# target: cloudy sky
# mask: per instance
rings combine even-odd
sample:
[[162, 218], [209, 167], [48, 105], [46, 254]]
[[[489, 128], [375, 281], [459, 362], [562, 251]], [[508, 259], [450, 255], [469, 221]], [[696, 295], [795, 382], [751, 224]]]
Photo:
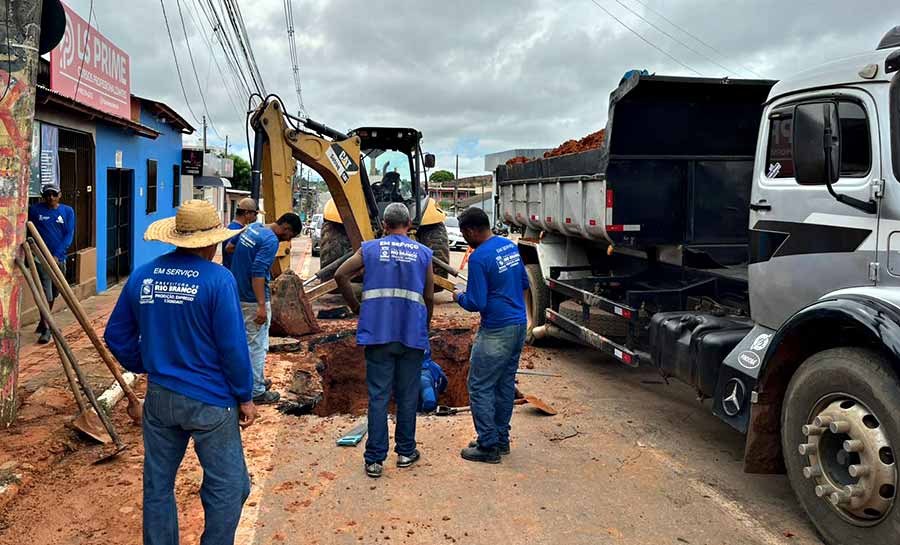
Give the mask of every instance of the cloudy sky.
[[[414, 126], [425, 133], [424, 149], [438, 155], [438, 167], [452, 170], [458, 153], [461, 176], [483, 173], [483, 154], [518, 147], [552, 147], [569, 138], [577, 138], [605, 126], [608, 96], [626, 70], [638, 67], [658, 74], [782, 78], [798, 70], [874, 47], [889, 27], [900, 24], [900, 3], [896, 0], [863, 0], [859, 3], [834, 0], [527, 0], [510, 1], [486, 0], [292, 0], [304, 101], [309, 117], [343, 130], [365, 125]], [[93, 0], [96, 27], [131, 56], [132, 93], [165, 101], [193, 122], [180, 87], [159, 0]], [[210, 130], [210, 141], [217, 144], [227, 133], [237, 152], [245, 154], [244, 118], [245, 96], [240, 105], [217, 66], [226, 66], [220, 48], [213, 62], [206, 42], [213, 40], [211, 27], [195, 25], [197, 0], [180, 0], [190, 45], [215, 131]], [[281, 96], [291, 110], [297, 110], [282, 0], [240, 0], [244, 19], [266, 89]], [[204, 110], [191, 67], [175, 0], [164, 0], [191, 108], [198, 118]], [[68, 4], [87, 20], [91, 0], [68, 0]], [[605, 9], [659, 48], [655, 49], [610, 16]], [[702, 40], [698, 43], [668, 20]]]

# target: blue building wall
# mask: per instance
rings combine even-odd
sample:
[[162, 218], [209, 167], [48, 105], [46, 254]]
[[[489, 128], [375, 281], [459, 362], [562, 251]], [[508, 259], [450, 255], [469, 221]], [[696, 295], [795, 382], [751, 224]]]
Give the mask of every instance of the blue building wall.
[[[138, 267], [158, 256], [171, 250], [171, 246], [157, 242], [147, 242], [142, 239], [147, 226], [154, 221], [174, 215], [176, 210], [173, 206], [173, 165], [181, 165], [182, 135], [178, 129], [157, 120], [154, 115], [142, 111], [140, 123], [162, 133], [155, 140], [138, 136], [122, 128], [98, 122], [96, 126], [96, 190], [95, 194], [96, 212], [97, 291], [102, 292], [108, 288], [106, 270], [107, 240], [107, 170], [116, 168], [116, 151], [122, 151], [122, 168], [134, 170], [134, 181], [132, 189], [132, 226], [131, 269]], [[147, 215], [147, 159], [157, 160], [157, 210]]]

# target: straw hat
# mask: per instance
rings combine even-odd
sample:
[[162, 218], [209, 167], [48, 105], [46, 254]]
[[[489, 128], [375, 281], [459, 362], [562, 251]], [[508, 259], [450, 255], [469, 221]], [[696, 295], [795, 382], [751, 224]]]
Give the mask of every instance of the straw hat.
[[229, 229], [224, 227], [216, 210], [212, 204], [204, 200], [190, 200], [183, 203], [179, 208], [175, 216], [156, 221], [149, 226], [144, 235], [144, 240], [151, 241], [158, 241], [186, 248], [202, 248], [220, 243], [241, 233], [243, 229]]

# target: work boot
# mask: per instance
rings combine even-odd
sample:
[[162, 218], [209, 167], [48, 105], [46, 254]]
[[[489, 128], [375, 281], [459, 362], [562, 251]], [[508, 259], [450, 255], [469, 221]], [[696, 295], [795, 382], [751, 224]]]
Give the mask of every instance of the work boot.
[[267, 391], [262, 394], [253, 398], [253, 402], [257, 405], [261, 405], [274, 404], [280, 400], [280, 393], [273, 391]]
[[273, 383], [271, 379], [265, 379], [264, 382], [265, 390], [267, 391], [271, 390]]
[[408, 456], [398, 455], [397, 466], [399, 468], [406, 468], [411, 466], [419, 460], [421, 456], [419, 450], [414, 450], [412, 454]]
[[372, 478], [380, 478], [383, 473], [383, 467], [382, 463], [375, 462], [370, 464], [365, 464], [365, 469], [366, 475]]
[[49, 327], [42, 332], [37, 341], [38, 344], [47, 344], [50, 342], [52, 334]]
[[[510, 454], [510, 444], [508, 443], [504, 444], [500, 443], [500, 444], [496, 445], [500, 455], [504, 456]], [[473, 440], [473, 441], [469, 443], [468, 448], [474, 448], [478, 446], [477, 440]]]
[[478, 445], [474, 447], [468, 447], [461, 450], [461, 457], [465, 460], [484, 463], [497, 464], [501, 462], [501, 456], [498, 448], [494, 447], [486, 449]]

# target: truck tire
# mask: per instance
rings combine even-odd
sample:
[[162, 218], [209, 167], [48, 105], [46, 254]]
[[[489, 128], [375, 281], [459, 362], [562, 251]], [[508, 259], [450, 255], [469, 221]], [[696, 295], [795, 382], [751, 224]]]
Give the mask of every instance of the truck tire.
[[352, 247], [343, 224], [326, 220], [323, 223], [319, 247], [320, 263], [320, 268], [324, 268], [344, 255], [352, 250]]
[[892, 363], [886, 356], [872, 350], [850, 347], [830, 349], [814, 354], [803, 363], [791, 379], [784, 397], [781, 436], [783, 453], [790, 483], [812, 522], [829, 545], [863, 545], [895, 543], [900, 535], [900, 505], [896, 505], [898, 475], [894, 447], [900, 440], [900, 381]]
[[[450, 253], [449, 240], [446, 227], [443, 223], [438, 223], [430, 225], [419, 227], [416, 234], [416, 240], [433, 251], [433, 256], [441, 260], [446, 263], [450, 263]], [[448, 278], [449, 273], [436, 265], [433, 265], [434, 274], [438, 275], [444, 278]], [[442, 290], [435, 285], [435, 294]]]
[[534, 328], [545, 324], [546, 320], [546, 311], [550, 305], [550, 291], [546, 284], [539, 264], [527, 264], [525, 267], [529, 283], [529, 290], [526, 292], [525, 301], [527, 321], [527, 328], [526, 341], [530, 344], [535, 344], [535, 339], [532, 333]]

